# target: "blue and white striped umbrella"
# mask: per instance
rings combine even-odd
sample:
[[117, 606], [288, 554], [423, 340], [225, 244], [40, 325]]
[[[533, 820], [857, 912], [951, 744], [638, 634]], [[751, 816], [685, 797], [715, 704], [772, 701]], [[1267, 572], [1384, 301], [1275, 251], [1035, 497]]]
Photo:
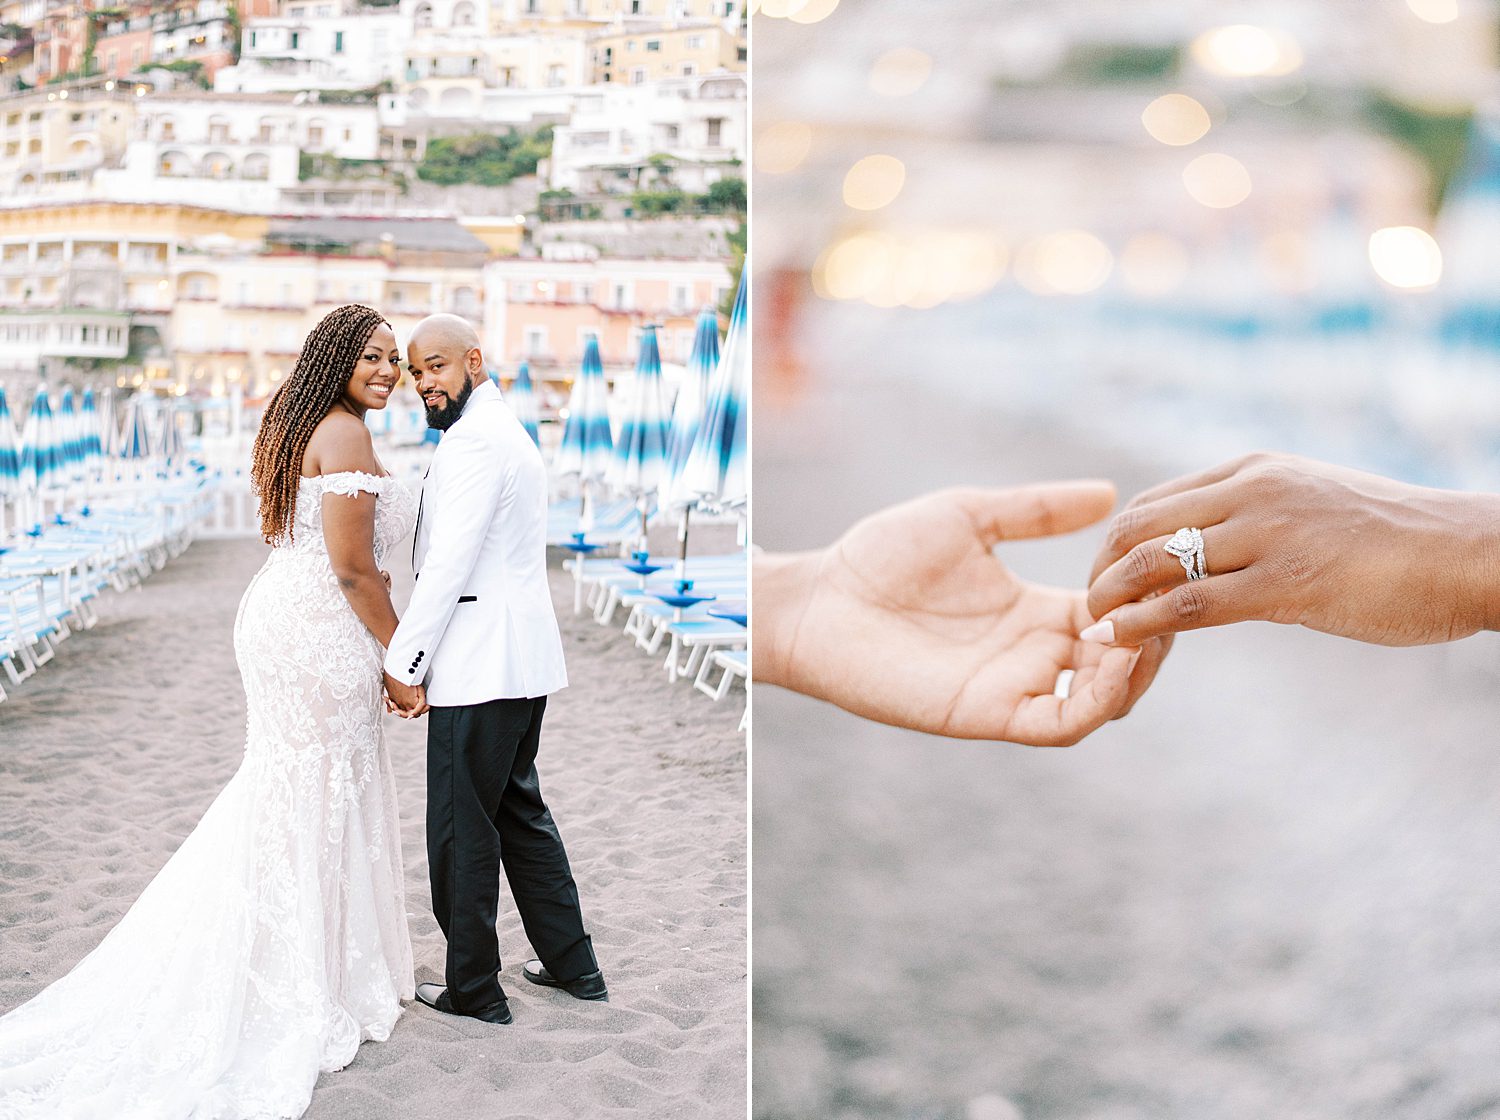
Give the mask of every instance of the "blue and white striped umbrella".
[[35, 394], [22, 436], [20, 458], [20, 476], [23, 487], [34, 491], [49, 488], [61, 481], [63, 466], [56, 421], [46, 386], [40, 386]]
[[169, 463], [176, 462], [184, 457], [185, 450], [177, 411], [169, 401], [163, 408], [160, 420], [160, 433], [156, 446], [158, 455]]
[[100, 453], [104, 461], [112, 460], [120, 458], [122, 441], [121, 427], [117, 422], [114, 390], [105, 390], [99, 416], [100, 443]]
[[511, 410], [535, 443], [540, 444], [539, 426], [540, 422], [539, 410], [528, 363], [523, 360], [509, 390], [504, 393], [505, 399]]
[[150, 458], [152, 454], [152, 440], [140, 394], [131, 397], [127, 404], [125, 421], [122, 430], [119, 449], [119, 458], [137, 460]]
[[695, 496], [701, 503], [722, 507], [743, 508], [748, 500], [748, 452], [746, 394], [748, 383], [748, 282], [742, 275], [723, 352], [712, 382], [702, 424], [690, 452], [676, 489], [677, 494]]
[[607, 407], [608, 388], [604, 376], [597, 338], [591, 335], [586, 343], [580, 375], [574, 383], [569, 403], [569, 413], [557, 457], [556, 466], [560, 474], [577, 474], [582, 482], [602, 478], [608, 468], [612, 453], [612, 439]]
[[101, 438], [100, 419], [93, 390], [90, 386], [83, 393], [80, 415], [82, 461], [86, 472], [91, 472], [99, 466], [103, 456], [103, 442]]
[[3, 387], [0, 387], [0, 498], [20, 493], [20, 459], [18, 445], [18, 437]]
[[63, 390], [57, 415], [57, 441], [61, 454], [61, 469], [63, 477], [77, 480], [81, 475], [81, 436], [78, 416], [72, 387]]
[[637, 365], [630, 387], [628, 405], [606, 478], [607, 482], [617, 490], [642, 502], [657, 491], [667, 478], [666, 454], [668, 430], [668, 420], [662, 397], [661, 363], [655, 327], [647, 326], [642, 333]]
[[667, 452], [669, 481], [662, 489], [662, 506], [681, 504], [692, 500], [692, 494], [679, 495], [677, 485], [702, 421], [712, 377], [720, 356], [717, 313], [711, 309], [705, 309], [698, 318], [692, 350], [686, 368], [686, 373], [673, 405]]

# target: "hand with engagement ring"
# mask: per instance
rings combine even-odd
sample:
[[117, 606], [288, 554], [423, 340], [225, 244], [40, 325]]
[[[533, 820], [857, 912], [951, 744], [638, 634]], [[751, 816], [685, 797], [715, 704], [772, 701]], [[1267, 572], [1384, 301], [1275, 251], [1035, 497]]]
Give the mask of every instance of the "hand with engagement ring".
[[991, 551], [1002, 541], [1067, 533], [1102, 520], [1114, 505], [1114, 489], [1105, 482], [1074, 482], [998, 490], [960, 489], [938, 492], [886, 509], [858, 523], [826, 550], [791, 555], [755, 554], [752, 673], [757, 681], [779, 685], [828, 701], [865, 718], [940, 735], [1050, 746], [1069, 746], [1110, 720], [1125, 714], [1152, 681], [1170, 642], [1149, 642], [1141, 649], [1109, 649], [1079, 640], [1077, 631], [1089, 621], [1083, 592], [1035, 585], [1018, 579]]
[[1091, 578], [1087, 604], [1095, 621], [1080, 637], [1110, 645], [1132, 645], [1181, 631], [1250, 620], [1298, 624], [1327, 633], [1389, 646], [1443, 642], [1500, 626], [1500, 496], [1429, 489], [1289, 455], [1256, 454], [1139, 494], [1114, 521]]

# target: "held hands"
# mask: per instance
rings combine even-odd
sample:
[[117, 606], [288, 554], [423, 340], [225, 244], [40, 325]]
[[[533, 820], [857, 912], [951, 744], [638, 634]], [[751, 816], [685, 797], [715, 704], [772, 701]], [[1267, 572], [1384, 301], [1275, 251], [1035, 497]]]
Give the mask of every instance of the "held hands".
[[419, 717], [426, 714], [430, 709], [426, 701], [425, 690], [421, 685], [410, 686], [393, 678], [389, 673], [384, 673], [384, 682], [386, 697], [386, 710], [407, 719]]
[[[1090, 620], [1083, 593], [1030, 584], [1015, 577], [990, 551], [999, 541], [1066, 533], [1101, 520], [1113, 508], [1114, 490], [1107, 482], [1075, 482], [1000, 490], [958, 489], [939, 492], [887, 509], [860, 522], [826, 550], [787, 556], [762, 556], [756, 559], [753, 670], [757, 678], [824, 699], [866, 718], [947, 736], [1054, 746], [1072, 745], [1109, 720], [1125, 714], [1151, 682], [1171, 641], [1150, 641], [1142, 648], [1109, 649], [1077, 637]], [[1076, 673], [1066, 700], [1053, 695], [1062, 670]]]
[[[1112, 523], [1106, 545], [1095, 564], [1088, 600], [1089, 611], [1101, 624], [1086, 631], [1090, 639], [1129, 647], [1180, 631], [1249, 620], [1294, 623], [1328, 633], [1384, 645], [1410, 645], [1453, 640], [1496, 625], [1500, 574], [1500, 497], [1418, 487], [1294, 456], [1257, 454], [1152, 489], [1135, 498]], [[1162, 547], [1182, 527], [1201, 528], [1208, 577], [1188, 582], [1180, 562]]]

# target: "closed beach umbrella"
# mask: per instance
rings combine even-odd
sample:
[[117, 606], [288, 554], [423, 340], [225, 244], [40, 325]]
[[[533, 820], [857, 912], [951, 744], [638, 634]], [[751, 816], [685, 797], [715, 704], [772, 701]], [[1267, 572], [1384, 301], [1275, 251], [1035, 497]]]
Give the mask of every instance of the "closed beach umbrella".
[[507, 402], [513, 413], [536, 444], [540, 445], [539, 425], [540, 419], [539, 409], [528, 363], [523, 361], [510, 388], [504, 395]]
[[625, 416], [607, 477], [608, 482], [617, 490], [635, 499], [641, 518], [641, 548], [645, 548], [646, 521], [650, 511], [651, 498], [667, 478], [666, 454], [668, 431], [668, 419], [662, 399], [661, 365], [655, 328], [647, 326], [642, 334], [639, 355]]
[[746, 413], [748, 331], [747, 284], [742, 277], [722, 355], [712, 381], [702, 424], [688, 456], [680, 482], [680, 493], [696, 497], [701, 502], [722, 507], [743, 507], [748, 496]]
[[607, 470], [612, 456], [612, 442], [608, 411], [608, 389], [603, 372], [597, 338], [591, 335], [586, 343], [580, 375], [574, 384], [570, 398], [569, 413], [557, 459], [561, 474], [578, 474], [583, 502], [579, 525], [585, 531], [593, 528], [593, 512], [590, 483], [601, 479]]
[[612, 440], [607, 408], [608, 387], [604, 376], [597, 338], [591, 335], [586, 342], [580, 375], [573, 385], [569, 403], [569, 411], [557, 459], [559, 473], [579, 475], [581, 481], [602, 478], [608, 467], [612, 453]]
[[60, 473], [61, 454], [57, 442], [56, 422], [46, 387], [42, 385], [36, 392], [22, 435], [20, 459], [20, 477], [24, 488], [35, 491], [54, 485]]
[[103, 454], [103, 442], [101, 438], [100, 419], [93, 390], [91, 387], [84, 390], [80, 414], [81, 446], [81, 458], [86, 471], [90, 471], [98, 467]]
[[712, 309], [705, 309], [698, 318], [693, 345], [685, 376], [672, 408], [667, 454], [669, 482], [662, 489], [661, 505], [665, 506], [691, 500], [691, 495], [679, 495], [676, 483], [680, 477], [702, 421], [710, 383], [720, 357], [717, 315]]
[[712, 379], [702, 421], [681, 473], [674, 481], [672, 499], [683, 507], [679, 533], [679, 579], [685, 572], [691, 511], [696, 504], [742, 509], [748, 499], [746, 409], [748, 329], [747, 280], [742, 276], [720, 361]]
[[125, 421], [122, 429], [119, 453], [120, 458], [137, 460], [149, 458], [152, 453], [152, 442], [140, 394], [131, 397], [127, 405]]
[[0, 497], [15, 495], [20, 492], [20, 466], [17, 434], [3, 387], [0, 387]]
[[169, 402], [162, 410], [160, 437], [158, 445], [158, 454], [169, 463], [184, 457], [184, 446], [177, 411]]
[[638, 360], [619, 437], [615, 443], [607, 480], [616, 489], [628, 495], [639, 497], [656, 492], [666, 476], [666, 447], [668, 424], [662, 397], [661, 365], [655, 327], [646, 327], [642, 335]]
[[61, 455], [61, 472], [64, 477], [75, 479], [81, 475], [81, 443], [79, 421], [73, 390], [69, 387], [64, 389], [60, 402], [57, 417], [58, 444]]

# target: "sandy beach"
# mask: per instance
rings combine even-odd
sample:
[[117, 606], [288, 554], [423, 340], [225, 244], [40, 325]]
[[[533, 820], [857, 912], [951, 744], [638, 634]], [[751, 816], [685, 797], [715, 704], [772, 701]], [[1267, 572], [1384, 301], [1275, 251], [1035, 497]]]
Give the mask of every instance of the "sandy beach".
[[[745, 750], [739, 693], [716, 705], [684, 683], [669, 685], [657, 659], [638, 652], [619, 632], [571, 615], [571, 579], [553, 560], [552, 587], [564, 633], [571, 685], [549, 703], [539, 764], [544, 789], [566, 841], [593, 941], [611, 989], [610, 1004], [589, 1004], [524, 982], [519, 967], [531, 954], [506, 892], [501, 893], [500, 941], [515, 1025], [501, 1028], [409, 1005], [388, 1043], [364, 1045], [349, 1068], [320, 1078], [308, 1120], [418, 1120], [480, 1116], [540, 1120], [623, 1117], [693, 1120], [744, 1116], [746, 1083], [746, 921]], [[66, 641], [58, 658], [0, 704], [0, 1012], [16, 1007], [67, 970], [100, 941], [188, 832], [240, 763], [246, 710], [230, 638], [239, 597], [266, 553], [258, 541], [200, 541], [137, 591], [101, 599], [99, 626]], [[387, 718], [387, 741], [397, 777], [417, 980], [442, 980], [443, 941], [430, 912], [424, 841], [425, 723]], [[695, 528], [695, 545], [709, 551], [733, 546], [732, 528]], [[398, 608], [410, 593], [410, 571], [395, 571]]]
[[[1500, 884], [1489, 868], [1500, 843], [1500, 641], [1488, 634], [1449, 647], [1385, 650], [1266, 624], [1182, 637], [1153, 689], [1130, 716], [1067, 752], [944, 741], [862, 722], [828, 706], [767, 687], [756, 691], [754, 802], [754, 1114], [761, 1120], [1352, 1120], [1371, 1117], [1435, 1120], [1500, 1117]], [[1129, 494], [1176, 472], [1122, 446], [1131, 430], [1099, 413], [1087, 433], [1014, 409], [951, 397], [883, 350], [915, 316], [859, 341], [824, 324], [827, 345], [809, 357], [819, 382], [791, 411], [756, 405], [756, 542], [771, 550], [822, 545], [860, 515], [935, 487], [1103, 475]], [[1080, 586], [1103, 534], [1100, 529], [1055, 540], [1002, 547], [1001, 555], [1028, 579]]]

